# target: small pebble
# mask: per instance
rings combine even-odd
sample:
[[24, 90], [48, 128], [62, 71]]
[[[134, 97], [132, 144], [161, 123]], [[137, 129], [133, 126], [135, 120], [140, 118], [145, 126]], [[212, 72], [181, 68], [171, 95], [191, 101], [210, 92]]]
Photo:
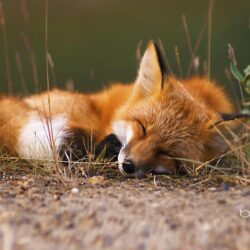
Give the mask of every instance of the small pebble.
[[211, 225], [207, 223], [205, 223], [201, 225], [201, 229], [204, 231], [209, 231], [211, 229]]
[[217, 190], [216, 187], [212, 187], [208, 188], [209, 191], [213, 192]]
[[71, 191], [74, 195], [75, 194], [79, 193], [79, 189], [75, 187], [76, 188], [72, 188]]

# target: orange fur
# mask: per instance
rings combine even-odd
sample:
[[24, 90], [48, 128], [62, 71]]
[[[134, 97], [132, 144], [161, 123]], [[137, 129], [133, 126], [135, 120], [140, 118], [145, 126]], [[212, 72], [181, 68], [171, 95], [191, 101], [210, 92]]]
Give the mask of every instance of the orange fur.
[[[150, 43], [142, 60], [137, 80], [133, 83], [126, 85], [117, 83], [100, 92], [92, 94], [72, 93], [56, 89], [50, 91], [20, 99], [1, 97], [0, 102], [0, 141], [2, 149], [11, 154], [18, 154], [20, 131], [28, 121], [30, 115], [35, 114], [42, 119], [44, 118], [50, 120], [60, 115], [66, 116], [68, 120], [67, 130], [80, 129], [85, 134], [93, 136], [95, 145], [107, 135], [113, 132], [115, 124], [120, 121], [128, 127], [132, 137], [127, 143], [123, 142], [122, 155], [122, 161], [131, 160], [137, 169], [151, 170], [155, 167], [162, 166], [170, 172], [174, 172], [176, 168], [175, 162], [171, 159], [172, 157], [193, 159], [199, 161], [205, 161], [225, 151], [227, 147], [225, 140], [220, 136], [220, 132], [224, 132], [225, 128], [224, 124], [215, 128], [212, 127], [220, 118], [220, 113], [229, 114], [233, 112], [233, 107], [222, 89], [205, 78], [196, 77], [184, 80], [179, 80], [174, 77], [164, 78], [159, 61], [159, 56], [154, 44]], [[118, 137], [123, 137], [119, 132], [114, 131]], [[228, 126], [233, 127], [233, 123], [229, 121]]]
[[27, 105], [21, 100], [17, 98], [11, 97], [2, 97], [0, 100], [0, 106], [1, 104], [0, 113], [0, 147], [3, 151], [13, 155], [17, 155], [16, 148], [18, 137], [19, 132], [22, 127], [26, 123], [27, 117], [28, 112], [30, 112], [30, 109], [28, 105]]

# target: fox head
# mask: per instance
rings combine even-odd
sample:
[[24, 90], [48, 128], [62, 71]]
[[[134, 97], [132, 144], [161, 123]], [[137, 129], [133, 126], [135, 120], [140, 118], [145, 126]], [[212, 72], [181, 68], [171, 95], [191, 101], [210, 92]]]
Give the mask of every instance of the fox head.
[[[122, 173], [130, 175], [141, 176], [148, 172], [152, 171], [168, 173], [175, 173], [181, 159], [187, 159], [182, 162], [185, 166], [195, 165], [193, 162], [204, 162], [224, 152], [228, 146], [227, 140], [224, 135], [227, 130], [225, 123], [220, 121], [224, 118], [211, 107], [210, 103], [214, 97], [214, 102], [219, 101], [218, 106], [218, 110], [225, 113], [230, 113], [232, 110], [230, 103], [221, 89], [211, 84], [206, 86], [200, 86], [202, 93], [199, 93], [199, 87], [190, 92], [188, 83], [186, 86], [173, 77], [166, 77], [166, 69], [159, 49], [154, 42], [150, 42], [141, 61], [137, 77], [131, 95], [126, 104], [117, 111], [115, 121], [113, 124], [113, 131], [122, 143], [122, 147], [118, 156], [119, 168]], [[228, 121], [227, 125], [233, 126], [232, 122]]]

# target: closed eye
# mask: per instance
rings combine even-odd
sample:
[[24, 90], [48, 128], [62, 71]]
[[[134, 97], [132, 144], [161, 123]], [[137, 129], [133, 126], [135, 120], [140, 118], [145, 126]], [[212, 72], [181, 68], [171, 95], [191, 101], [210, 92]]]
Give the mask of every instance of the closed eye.
[[164, 150], [158, 150], [157, 153], [159, 155], [165, 156], [173, 158], [173, 156], [171, 154], [170, 155], [168, 151]]
[[146, 136], [146, 128], [141, 121], [136, 119], [137, 123], [138, 122], [142, 129], [143, 135], [144, 136]]

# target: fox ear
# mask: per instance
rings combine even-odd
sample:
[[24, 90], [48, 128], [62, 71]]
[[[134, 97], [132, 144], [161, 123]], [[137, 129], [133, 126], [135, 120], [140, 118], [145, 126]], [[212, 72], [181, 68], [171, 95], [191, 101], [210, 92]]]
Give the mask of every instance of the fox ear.
[[166, 73], [166, 69], [162, 54], [161, 53], [160, 49], [155, 42], [151, 41], [150, 41], [144, 54], [141, 61], [137, 78], [135, 83], [136, 91], [139, 91], [140, 94], [144, 96], [150, 95], [154, 93], [156, 92], [154, 91], [160, 91], [163, 87], [164, 80]]

